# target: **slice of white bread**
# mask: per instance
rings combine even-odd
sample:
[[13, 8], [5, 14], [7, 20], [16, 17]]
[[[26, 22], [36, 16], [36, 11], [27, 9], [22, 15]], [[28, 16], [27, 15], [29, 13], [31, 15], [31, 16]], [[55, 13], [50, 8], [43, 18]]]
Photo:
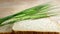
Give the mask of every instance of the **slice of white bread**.
[[[60, 32], [60, 26], [58, 22], [57, 23], [56, 18], [58, 18], [58, 17], [53, 16], [55, 17], [46, 18], [39, 19], [33, 20], [26, 20], [18, 22], [14, 24], [13, 29], [15, 31], [37, 31], [40, 32], [38, 31], [49, 32]], [[60, 17], [60, 16], [59, 15], [59, 17]], [[55, 18], [55, 21], [54, 19]], [[57, 19], [57, 20], [58, 20], [58, 19]], [[60, 20], [59, 20], [59, 21], [60, 21]]]

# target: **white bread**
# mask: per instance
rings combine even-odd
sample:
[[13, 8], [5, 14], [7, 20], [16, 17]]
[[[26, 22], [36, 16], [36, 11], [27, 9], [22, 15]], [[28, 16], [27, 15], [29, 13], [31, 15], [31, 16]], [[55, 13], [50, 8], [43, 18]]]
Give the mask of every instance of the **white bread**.
[[[39, 32], [39, 31], [43, 31], [43, 32], [60, 32], [60, 26], [59, 23], [56, 20], [54, 20], [54, 18], [56, 19], [56, 18], [59, 18], [55, 16], [54, 17], [50, 17], [50, 18], [36, 19], [36, 20], [24, 20], [24, 21], [21, 21], [14, 24], [13, 29], [14, 31], [38, 31]], [[59, 17], [60, 17], [60, 16]], [[57, 19], [58, 20], [58, 19]], [[60, 20], [59, 21], [60, 21]]]

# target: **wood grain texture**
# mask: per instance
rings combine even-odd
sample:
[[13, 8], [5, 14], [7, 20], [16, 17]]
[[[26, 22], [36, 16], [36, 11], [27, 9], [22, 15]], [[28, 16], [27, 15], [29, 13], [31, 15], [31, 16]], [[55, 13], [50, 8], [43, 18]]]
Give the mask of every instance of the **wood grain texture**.
[[60, 34], [57, 32], [41, 32], [29, 31], [16, 31], [18, 32], [14, 32], [14, 34]]
[[28, 31], [16, 31], [14, 32], [13, 30], [13, 32], [1, 33], [0, 34], [60, 34], [57, 32], [40, 32]]

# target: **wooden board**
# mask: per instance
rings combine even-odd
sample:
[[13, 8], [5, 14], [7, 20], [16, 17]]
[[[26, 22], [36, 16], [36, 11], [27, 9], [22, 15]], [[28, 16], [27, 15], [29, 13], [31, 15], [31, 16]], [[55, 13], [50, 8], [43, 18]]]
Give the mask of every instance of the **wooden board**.
[[13, 32], [15, 31], [8, 33], [0, 33], [1, 34], [60, 34], [57, 32], [39, 32], [27, 31], [25, 32], [21, 31]]

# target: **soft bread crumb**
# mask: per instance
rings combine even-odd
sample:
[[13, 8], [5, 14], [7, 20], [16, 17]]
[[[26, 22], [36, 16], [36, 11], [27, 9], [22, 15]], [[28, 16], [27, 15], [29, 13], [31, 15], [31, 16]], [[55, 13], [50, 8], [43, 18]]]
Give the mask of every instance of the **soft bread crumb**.
[[11, 28], [15, 31], [45, 31], [56, 32], [60, 32], [58, 25], [53, 21], [50, 20], [50, 18], [44, 18], [42, 19], [30, 20], [21, 21], [14, 24], [13, 28]]

